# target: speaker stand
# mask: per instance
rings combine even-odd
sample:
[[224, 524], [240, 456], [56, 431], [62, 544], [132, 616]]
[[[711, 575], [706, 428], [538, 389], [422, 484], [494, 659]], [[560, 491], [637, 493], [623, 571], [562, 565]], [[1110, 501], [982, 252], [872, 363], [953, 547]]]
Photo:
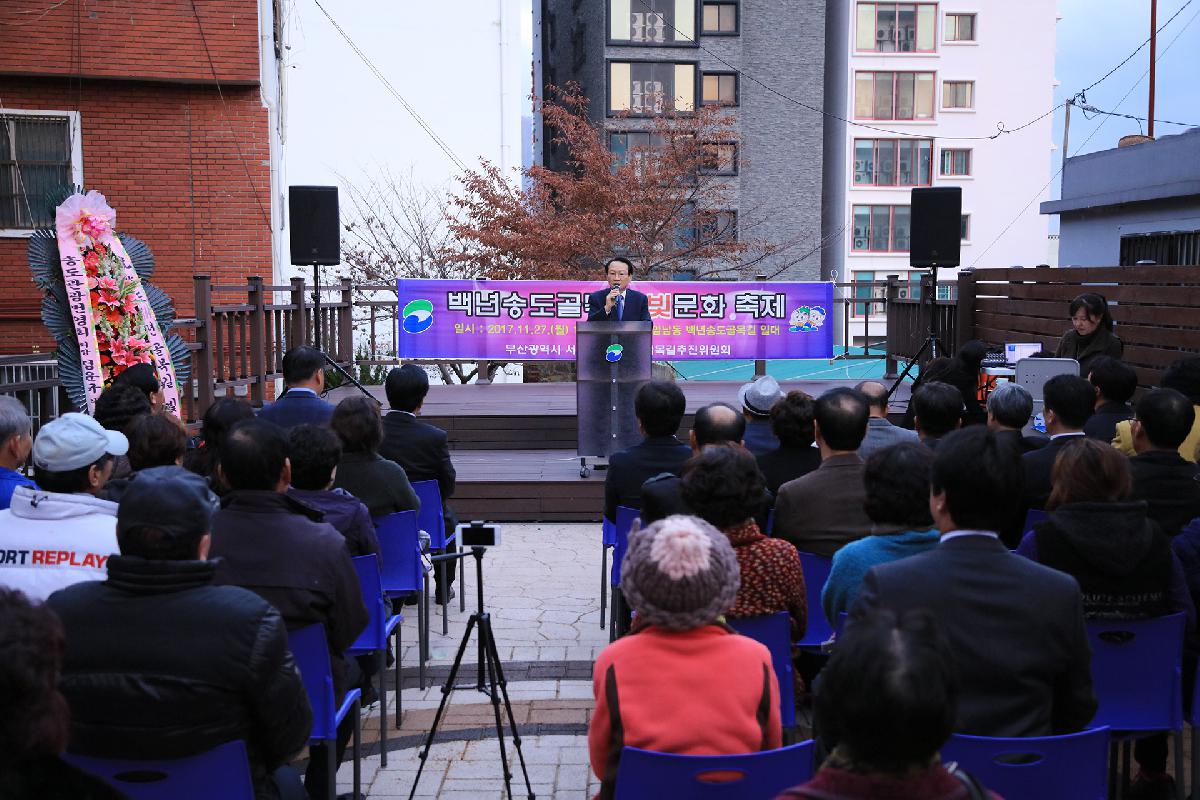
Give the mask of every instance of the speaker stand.
[[896, 392], [905, 379], [919, 362], [928, 349], [931, 360], [936, 358], [946, 350], [939, 337], [936, 310], [938, 266], [930, 267], [930, 291], [926, 293], [922, 290], [921, 305], [928, 304], [928, 327], [926, 339], [913, 357], [908, 363], [887, 394], [889, 401]]

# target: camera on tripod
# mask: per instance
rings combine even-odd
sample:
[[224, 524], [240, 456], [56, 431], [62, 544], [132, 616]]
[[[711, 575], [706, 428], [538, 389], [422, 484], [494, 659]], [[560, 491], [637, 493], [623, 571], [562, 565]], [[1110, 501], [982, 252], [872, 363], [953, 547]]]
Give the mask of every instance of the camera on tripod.
[[501, 546], [501, 529], [499, 525], [487, 524], [481, 521], [473, 521], [459, 524], [456, 529], [459, 544], [463, 549], [479, 547], [487, 548]]

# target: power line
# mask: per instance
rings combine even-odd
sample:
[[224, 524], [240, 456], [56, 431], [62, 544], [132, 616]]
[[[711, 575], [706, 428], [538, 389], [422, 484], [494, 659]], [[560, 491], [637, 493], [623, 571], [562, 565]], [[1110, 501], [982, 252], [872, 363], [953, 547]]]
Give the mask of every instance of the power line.
[[[1098, 115], [1105, 115], [1133, 120], [1141, 122], [1147, 122], [1148, 118], [1139, 116], [1108, 111], [1103, 110], [1089, 104], [1083, 103], [1074, 103], [1075, 107], [1080, 109], [1086, 118], [1091, 119], [1087, 114]], [[1154, 121], [1157, 124], [1167, 124], [1185, 127], [1200, 127], [1200, 123], [1187, 123], [1155, 118]]]
[[1187, 0], [1171, 17], [1158, 28], [1152, 36], [1147, 38], [1143, 43], [1119, 63], [1097, 80], [1074, 95], [1074, 99], [1081, 100], [1085, 100], [1085, 93], [1098, 85], [1112, 75], [1127, 63], [1143, 49], [1151, 41], [1153, 37], [1160, 33], [1194, 1], [1192, 0]]

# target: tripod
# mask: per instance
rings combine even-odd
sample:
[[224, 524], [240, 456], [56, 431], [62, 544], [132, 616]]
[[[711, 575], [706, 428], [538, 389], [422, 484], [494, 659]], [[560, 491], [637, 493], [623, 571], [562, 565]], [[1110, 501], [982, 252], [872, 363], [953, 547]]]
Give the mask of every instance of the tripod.
[[339, 364], [329, 357], [323, 346], [321, 324], [321, 292], [319, 271], [320, 265], [313, 263], [312, 266], [314, 274], [313, 309], [314, 345], [321, 353], [329, 365], [336, 370], [347, 380], [368, 397], [374, 399], [373, 395], [348, 371]]
[[[939, 339], [936, 310], [937, 276], [938, 267], [931, 267], [929, 275], [923, 275], [921, 283], [922, 287], [921, 305], [928, 303], [928, 327], [926, 339], [913, 357], [908, 363], [887, 394], [889, 401], [896, 392], [905, 379], [920, 361], [922, 356], [928, 350], [930, 354], [930, 359], [938, 358], [940, 352], [945, 352], [945, 347]], [[925, 284], [928, 277], [928, 288]]]
[[[486, 547], [471, 547], [476, 564], [477, 610], [470, 617], [442, 692], [442, 697], [429, 732], [419, 756], [420, 762], [408, 800], [414, 797], [428, 755], [452, 692], [458, 689], [473, 689], [489, 696], [493, 710], [507, 797], [511, 800], [513, 796], [511, 782], [513, 775], [508, 766], [504, 729], [500, 707], [502, 700], [512, 734], [514, 747], [519, 759], [529, 800], [534, 800], [535, 796], [531, 786], [511, 703], [508, 696], [506, 684], [491, 625], [490, 614], [484, 610], [484, 596], [482, 560]], [[476, 683], [456, 686], [457, 676], [474, 628], [478, 628]], [[434, 562], [467, 557], [465, 552], [434, 557]]]

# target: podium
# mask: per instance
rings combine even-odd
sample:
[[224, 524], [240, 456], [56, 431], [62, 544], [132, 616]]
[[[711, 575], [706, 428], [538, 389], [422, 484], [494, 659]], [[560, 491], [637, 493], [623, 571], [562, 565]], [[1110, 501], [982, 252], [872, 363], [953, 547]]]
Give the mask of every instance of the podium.
[[604, 457], [640, 442], [641, 436], [634, 410], [635, 395], [642, 384], [650, 380], [652, 375], [652, 322], [579, 322], [576, 329], [578, 454], [581, 464], [580, 475], [585, 478], [590, 472], [586, 461], [587, 457]]

